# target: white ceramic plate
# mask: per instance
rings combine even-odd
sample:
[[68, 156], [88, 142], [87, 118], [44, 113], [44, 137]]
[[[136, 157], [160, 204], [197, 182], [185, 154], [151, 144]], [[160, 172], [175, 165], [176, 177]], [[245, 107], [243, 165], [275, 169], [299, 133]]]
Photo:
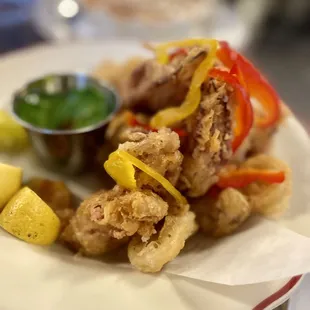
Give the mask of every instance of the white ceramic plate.
[[[132, 270], [115, 270], [112, 264], [110, 268], [103, 268], [100, 262], [75, 257], [56, 247], [49, 250], [24, 243], [0, 230], [0, 245], [1, 249], [0, 262], [0, 309], [21, 310], [43, 309], [48, 310], [120, 309], [127, 308], [139, 310], [176, 309], [180, 310], [191, 309], [226, 309], [230, 310], [271, 309], [283, 303], [301, 281], [300, 277], [259, 284], [233, 287], [191, 280], [162, 273], [154, 276], [145, 275]], [[40, 46], [5, 56], [0, 61], [0, 106], [8, 108], [11, 94], [29, 80], [51, 72], [88, 71], [105, 57], [120, 60], [144, 52], [138, 43], [122, 42], [97, 43], [88, 42], [57, 46]], [[292, 144], [289, 150], [281, 143], [277, 147], [279, 151], [288, 152], [287, 157], [292, 165], [298, 167], [303, 158], [310, 154], [309, 147], [310, 143], [306, 133], [294, 118], [290, 118], [281, 134]], [[38, 165], [30, 153], [12, 157], [1, 155], [0, 161], [22, 166], [25, 170], [26, 176], [37, 175], [55, 178], [61, 178]], [[71, 189], [78, 195], [83, 197], [95, 189], [96, 185], [88, 177], [81, 180], [66, 180]], [[310, 227], [296, 218], [297, 220], [282, 222], [294, 230], [310, 236]], [[299, 195], [304, 195], [304, 191], [299, 190], [299, 184], [303, 178], [303, 172], [299, 173], [297, 168], [297, 174], [294, 174], [294, 191], [293, 204], [298, 203]]]

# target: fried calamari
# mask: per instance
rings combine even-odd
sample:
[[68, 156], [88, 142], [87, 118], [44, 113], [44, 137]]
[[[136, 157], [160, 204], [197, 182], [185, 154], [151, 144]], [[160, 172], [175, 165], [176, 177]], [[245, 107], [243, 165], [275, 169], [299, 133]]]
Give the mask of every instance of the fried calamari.
[[93, 77], [106, 82], [117, 89], [122, 96], [123, 94], [123, 85], [126, 85], [126, 81], [131, 77], [132, 71], [145, 60], [141, 57], [132, 57], [122, 63], [117, 63], [110, 60], [108, 61], [104, 61], [98, 65], [92, 73]]
[[88, 256], [98, 256], [115, 249], [126, 243], [129, 239], [115, 239], [110, 234], [111, 227], [106, 225], [100, 225], [92, 219], [92, 215], [97, 206], [101, 204], [103, 195], [105, 195], [105, 191], [101, 191], [94, 194], [89, 198], [82, 202], [69, 224], [60, 237], [60, 240], [73, 250]]
[[[180, 142], [178, 135], [169, 129], [165, 128], [160, 130], [157, 132], [151, 132], [147, 134], [137, 132], [131, 135], [130, 138], [133, 142], [130, 141], [120, 145], [119, 149], [127, 152], [140, 160], [147, 165], [155, 170], [167, 179], [172, 185], [176, 185], [181, 171], [181, 165], [183, 157], [179, 150]], [[157, 193], [161, 193], [166, 192], [158, 182], [141, 171], [137, 170], [136, 173], [137, 187], [145, 189], [151, 189]]]
[[[110, 143], [113, 149], [117, 149], [119, 145], [130, 140], [130, 134], [136, 132], [148, 133], [148, 131], [139, 126], [134, 127], [129, 124], [134, 114], [128, 110], [124, 110], [114, 117], [109, 124], [105, 136], [106, 140]], [[144, 117], [143, 115], [135, 115], [135, 118], [140, 119]]]
[[247, 198], [254, 212], [267, 216], [271, 216], [275, 217], [283, 213], [287, 209], [292, 187], [291, 171], [287, 164], [280, 160], [269, 155], [261, 154], [247, 160], [240, 166], [243, 168], [268, 169], [278, 171], [285, 171], [285, 178], [284, 182], [277, 184], [269, 184], [261, 182], [254, 182], [241, 190], [242, 192]]
[[62, 240], [70, 244], [86, 255], [100, 255], [116, 248], [127, 242], [128, 238], [135, 234], [139, 235], [142, 240], [147, 240], [156, 232], [155, 225], [168, 214], [168, 204], [153, 192], [147, 190], [143, 191], [128, 191], [116, 185], [112, 190], [99, 192], [84, 201], [78, 209], [75, 215], [63, 235]]
[[165, 264], [174, 259], [180, 252], [183, 248], [187, 239], [197, 231], [198, 227], [196, 223], [194, 213], [189, 211], [182, 215], [177, 216], [169, 215], [165, 217], [163, 226], [156, 236], [152, 237], [149, 241], [144, 242], [138, 237], [133, 238], [128, 245], [128, 256], [131, 264], [141, 271], [153, 273], [161, 270]]
[[135, 111], [141, 111], [153, 113], [170, 106], [179, 106], [183, 101], [189, 88], [193, 74], [205, 57], [207, 53], [207, 49], [197, 48], [191, 48], [187, 56], [180, 57], [175, 61], [165, 65], [160, 64], [154, 59], [147, 60], [137, 67], [132, 73], [130, 79], [126, 80], [125, 90], [123, 94], [124, 101], [124, 105], [128, 108]]
[[188, 134], [188, 138], [183, 149], [183, 153], [184, 157], [179, 185], [180, 190], [186, 191], [187, 196], [194, 197], [203, 196], [207, 191], [217, 180], [217, 174], [219, 170], [229, 159], [232, 153], [231, 149], [232, 131], [231, 113], [229, 106], [229, 99], [231, 92], [225, 83], [216, 82], [215, 80], [210, 80], [206, 86], [202, 100], [196, 112], [186, 120], [186, 129]]
[[31, 189], [46, 203], [50, 206], [59, 218], [61, 222], [61, 227], [64, 228], [69, 222], [75, 212], [73, 207], [72, 196], [70, 191], [63, 181], [54, 181], [41, 178], [32, 178], [26, 185]]
[[196, 218], [201, 230], [208, 235], [215, 237], [219, 237], [231, 234], [236, 230], [247, 220], [251, 213], [251, 207], [245, 196], [238, 191], [232, 188], [227, 188], [220, 193], [217, 197], [210, 197], [209, 195], [192, 201], [191, 204], [192, 208], [196, 214]]

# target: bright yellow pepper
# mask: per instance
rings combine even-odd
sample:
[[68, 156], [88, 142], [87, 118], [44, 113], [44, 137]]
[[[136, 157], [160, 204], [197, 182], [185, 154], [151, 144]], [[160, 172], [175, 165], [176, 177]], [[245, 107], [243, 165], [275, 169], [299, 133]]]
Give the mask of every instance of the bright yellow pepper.
[[206, 57], [198, 67], [193, 76], [189, 91], [184, 101], [180, 107], [167, 108], [159, 112], [153, 116], [150, 122], [152, 128], [168, 127], [184, 119], [193, 114], [199, 105], [201, 98], [201, 91], [200, 89], [209, 71], [213, 66], [216, 59], [216, 54], [218, 46], [218, 41], [213, 39], [190, 39], [192, 40], [177, 41], [164, 44], [161, 45], [156, 48], [155, 53], [158, 61], [163, 64], [167, 63], [169, 59], [168, 49], [175, 47], [203, 46], [208, 45], [210, 48]]
[[150, 167], [138, 159], [126, 152], [121, 150], [114, 151], [116, 152], [111, 153], [108, 159], [104, 164], [104, 167], [107, 172], [119, 185], [129, 189], [136, 189], [135, 171], [134, 166], [138, 168], [160, 183], [177, 201], [183, 204], [187, 204], [186, 200], [178, 190], [165, 178], [160, 174]]

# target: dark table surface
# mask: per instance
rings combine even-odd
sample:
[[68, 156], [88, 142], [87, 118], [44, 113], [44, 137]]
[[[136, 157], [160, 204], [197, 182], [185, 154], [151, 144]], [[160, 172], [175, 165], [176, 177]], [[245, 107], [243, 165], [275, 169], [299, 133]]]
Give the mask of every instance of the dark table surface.
[[0, 28], [0, 55], [15, 50], [27, 47], [31, 45], [39, 43], [44, 41], [42, 37], [38, 34], [34, 27], [30, 23], [22, 24], [10, 27], [6, 27]]

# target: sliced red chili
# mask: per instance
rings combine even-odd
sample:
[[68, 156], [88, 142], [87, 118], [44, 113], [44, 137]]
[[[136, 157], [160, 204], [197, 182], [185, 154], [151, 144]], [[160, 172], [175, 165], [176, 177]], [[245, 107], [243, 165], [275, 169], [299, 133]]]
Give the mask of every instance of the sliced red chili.
[[[264, 111], [264, 116], [256, 119], [255, 121], [258, 127], [265, 128], [272, 126], [280, 119], [281, 113], [281, 101], [279, 96], [275, 90], [268, 81], [248, 59], [231, 48], [227, 42], [220, 42], [220, 48], [217, 52], [217, 56], [222, 63], [229, 69], [230, 69], [236, 64], [242, 74], [244, 83], [241, 82], [247, 89], [250, 96], [258, 100]], [[239, 78], [240, 74], [238, 74]]]
[[[215, 68], [214, 68], [209, 71], [209, 76], [214, 78], [219, 79], [224, 81], [233, 87], [235, 91], [235, 95], [236, 107], [234, 113], [234, 118], [236, 122], [234, 128], [234, 138], [232, 144], [232, 149], [234, 153], [237, 150], [244, 140], [248, 135], [252, 127], [253, 123], [253, 111], [249, 96], [245, 89], [241, 84], [237, 76], [234, 75], [230, 72], [225, 71]], [[239, 68], [234, 68], [231, 70], [237, 71]]]
[[175, 57], [183, 55], [184, 56], [186, 56], [188, 53], [186, 49], [184, 48], [178, 48], [178, 49], [174, 51], [174, 52], [169, 55], [169, 62], [171, 62]]
[[219, 180], [216, 185], [220, 188], [224, 189], [230, 187], [238, 189], [238, 188], [242, 188], [252, 183], [257, 181], [264, 182], [270, 184], [282, 183], [285, 179], [285, 174], [283, 171], [263, 170], [256, 169], [250, 168], [245, 169], [240, 169], [221, 174], [219, 176]]

